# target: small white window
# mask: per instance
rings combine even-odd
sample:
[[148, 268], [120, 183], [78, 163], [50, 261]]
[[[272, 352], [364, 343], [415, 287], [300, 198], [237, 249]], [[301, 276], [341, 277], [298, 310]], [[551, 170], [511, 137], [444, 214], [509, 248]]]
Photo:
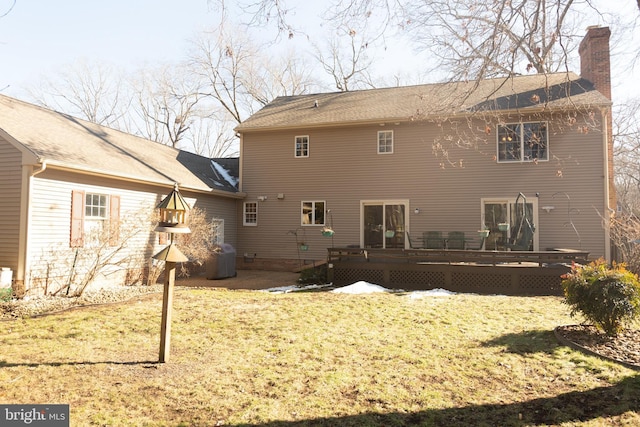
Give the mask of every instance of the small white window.
[[303, 201], [301, 205], [301, 225], [325, 225], [325, 207], [326, 205], [324, 201]]
[[295, 136], [295, 157], [309, 157], [309, 136]]
[[224, 243], [224, 219], [220, 219], [214, 218], [211, 222], [211, 227], [212, 243], [216, 245], [220, 245]]
[[243, 219], [243, 225], [248, 226], [257, 226], [258, 220], [258, 206], [257, 202], [244, 202]]
[[393, 131], [378, 131], [378, 154], [389, 154], [393, 153]]
[[86, 193], [85, 200], [85, 219], [100, 219], [104, 220], [107, 219], [107, 204], [108, 196], [103, 194]]

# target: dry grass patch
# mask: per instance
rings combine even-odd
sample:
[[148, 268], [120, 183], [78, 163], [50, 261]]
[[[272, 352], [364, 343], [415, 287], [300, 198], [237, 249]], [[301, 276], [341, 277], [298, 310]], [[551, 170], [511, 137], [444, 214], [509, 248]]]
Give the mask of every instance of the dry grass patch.
[[0, 359], [0, 401], [7, 403], [70, 403], [72, 425], [161, 426], [262, 425], [273, 426], [332, 425], [374, 426], [403, 425], [450, 426], [461, 425], [632, 425], [640, 423], [640, 379], [629, 369], [559, 346], [551, 332], [556, 325], [575, 323], [558, 297], [521, 298], [465, 295], [417, 298], [404, 294], [346, 295], [320, 292], [287, 294], [191, 289], [177, 291], [174, 302], [170, 363], [157, 364], [161, 305], [161, 295], [149, 295], [124, 304], [80, 309], [49, 316], [0, 323], [3, 341]]

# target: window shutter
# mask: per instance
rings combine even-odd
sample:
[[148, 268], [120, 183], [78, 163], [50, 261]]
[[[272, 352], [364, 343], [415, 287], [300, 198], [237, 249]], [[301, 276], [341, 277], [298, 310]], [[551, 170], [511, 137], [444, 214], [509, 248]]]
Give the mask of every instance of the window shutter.
[[70, 247], [83, 247], [84, 229], [84, 222], [85, 200], [85, 192], [81, 190], [72, 190], [71, 211], [71, 217], [70, 240]]
[[119, 241], [119, 236], [120, 222], [119, 218], [120, 208], [120, 196], [110, 195], [109, 212], [109, 225], [110, 229], [109, 236], [109, 246], [116, 246]]

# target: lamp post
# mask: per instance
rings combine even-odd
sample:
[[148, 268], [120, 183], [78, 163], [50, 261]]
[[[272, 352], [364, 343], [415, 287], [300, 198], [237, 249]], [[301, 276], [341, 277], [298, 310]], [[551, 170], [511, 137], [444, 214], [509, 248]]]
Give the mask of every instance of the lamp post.
[[155, 230], [157, 232], [164, 232], [169, 234], [169, 245], [152, 257], [161, 261], [165, 261], [165, 273], [163, 299], [159, 359], [160, 363], [168, 362], [169, 358], [172, 308], [176, 263], [189, 260], [177, 247], [174, 242], [174, 234], [183, 234], [192, 232], [186, 224], [186, 214], [190, 209], [188, 205], [178, 190], [178, 184], [176, 183], [172, 192], [159, 203], [157, 207], [160, 212], [160, 220]]

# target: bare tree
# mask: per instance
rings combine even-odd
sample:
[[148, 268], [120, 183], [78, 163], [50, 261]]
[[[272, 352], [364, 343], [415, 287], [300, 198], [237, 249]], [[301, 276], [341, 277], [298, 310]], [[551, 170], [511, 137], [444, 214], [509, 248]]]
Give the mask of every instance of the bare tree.
[[202, 94], [216, 101], [230, 116], [236, 123], [240, 123], [246, 115], [253, 113], [253, 104], [251, 99], [247, 96], [242, 83], [243, 71], [248, 71], [250, 62], [258, 54], [258, 50], [252, 46], [247, 37], [240, 32], [233, 33], [222, 28], [218, 31], [205, 34], [195, 42], [195, 50], [191, 57], [191, 67], [193, 74], [201, 79]]
[[136, 93], [137, 103], [134, 109], [144, 127], [140, 131], [146, 138], [179, 148], [180, 143], [185, 137], [190, 128], [194, 123], [198, 104], [202, 97], [199, 92], [197, 83], [191, 82], [187, 73], [179, 66], [168, 65], [158, 69], [140, 73], [141, 77], [134, 84]]
[[108, 64], [102, 63], [90, 63], [86, 61], [80, 61], [51, 77], [43, 80], [39, 87], [30, 90], [30, 94], [40, 105], [78, 117], [101, 125], [118, 128], [119, 123], [128, 107], [127, 96], [122, 96], [127, 90], [121, 73]]
[[[338, 37], [328, 42], [325, 54], [323, 49], [317, 46], [315, 48], [315, 57], [321, 65], [326, 73], [332, 77], [336, 88], [340, 91], [347, 91], [356, 89], [369, 88], [375, 87], [372, 80], [369, 70], [372, 64], [372, 59], [367, 56], [368, 42], [362, 37], [358, 35], [355, 29], [340, 29]], [[345, 49], [341, 41], [348, 37], [347, 47]]]
[[227, 114], [218, 105], [202, 104], [200, 110], [211, 110], [204, 116], [196, 116], [198, 122], [198, 126], [191, 126], [188, 131], [188, 135], [184, 142], [191, 145], [184, 148], [187, 150], [203, 156], [212, 158], [231, 157], [238, 156], [237, 140], [233, 129], [236, 123], [230, 120]]
[[313, 77], [309, 63], [294, 50], [288, 50], [282, 55], [273, 57], [261, 55], [251, 62], [251, 68], [243, 80], [243, 85], [248, 95], [263, 107], [278, 96], [292, 96], [307, 93], [317, 85]]
[[616, 188], [619, 204], [627, 211], [636, 215], [640, 216], [640, 100], [636, 99], [617, 107], [614, 117], [614, 137], [615, 143], [614, 148], [615, 170]]
[[195, 48], [191, 55], [191, 68], [193, 75], [200, 79], [201, 94], [212, 100], [222, 108], [235, 123], [240, 123], [260, 107], [272, 101], [276, 96], [301, 94], [313, 85], [310, 73], [304, 63], [296, 60], [290, 53], [280, 59], [269, 58], [262, 48], [253, 42], [249, 36], [236, 28], [232, 30], [224, 23], [217, 30], [204, 34], [194, 44]]
[[[398, 34], [422, 52], [428, 52], [431, 69], [458, 79], [480, 79], [498, 75], [502, 76], [514, 73], [558, 71], [567, 67], [568, 57], [577, 46], [586, 25], [585, 19], [615, 21], [617, 32], [631, 38], [630, 32], [637, 29], [637, 16], [625, 16], [620, 7], [612, 9], [610, 2], [598, 0], [535, 0], [531, 1], [489, 0], [481, 2], [470, 0], [437, 0], [416, 2], [411, 0], [337, 0], [327, 3], [324, 19], [336, 29], [345, 25], [350, 28], [377, 28], [377, 33], [370, 33], [369, 43], [383, 35]], [[291, 9], [284, 0], [252, 0], [243, 10], [250, 14], [248, 23], [256, 25], [276, 25], [281, 32], [295, 31], [290, 23]], [[640, 55], [640, 50], [632, 42], [628, 47]]]

